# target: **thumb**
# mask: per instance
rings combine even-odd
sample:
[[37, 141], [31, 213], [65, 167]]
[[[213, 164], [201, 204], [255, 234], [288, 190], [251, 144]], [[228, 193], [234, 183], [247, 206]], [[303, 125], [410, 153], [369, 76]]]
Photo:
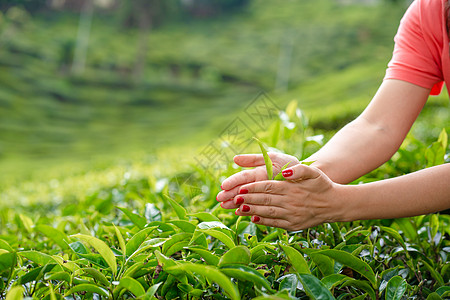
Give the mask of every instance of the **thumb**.
[[265, 164], [264, 159], [262, 154], [244, 154], [240, 155], [236, 155], [233, 159], [236, 164], [242, 167], [255, 167], [260, 166]]
[[306, 165], [299, 164], [292, 167], [286, 169], [282, 171], [282, 174], [285, 179], [292, 181], [301, 180], [314, 179], [320, 176], [321, 174], [319, 170], [317, 168], [308, 166]]

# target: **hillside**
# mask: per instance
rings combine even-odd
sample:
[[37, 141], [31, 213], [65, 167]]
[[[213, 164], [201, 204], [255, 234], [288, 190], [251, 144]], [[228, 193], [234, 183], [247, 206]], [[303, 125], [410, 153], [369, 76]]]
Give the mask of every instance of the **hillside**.
[[[234, 14], [212, 19], [171, 22], [150, 32], [145, 59], [137, 62], [139, 31], [120, 27], [113, 12], [94, 14], [87, 52], [85, 71], [75, 74], [70, 72], [80, 16], [66, 12], [43, 13], [31, 16], [22, 11], [4, 12], [0, 40], [0, 155], [1, 179], [3, 183], [41, 174], [40, 170], [68, 169], [67, 165], [83, 170], [83, 166], [108, 164], [120, 157], [124, 159], [133, 157], [135, 153], [153, 153], [158, 149], [174, 146], [192, 148], [201, 147], [220, 133], [230, 120], [239, 114], [261, 91], [265, 91], [282, 107], [293, 98], [298, 99], [301, 107], [316, 122], [325, 122], [327, 128], [335, 128], [341, 119], [347, 119], [359, 112], [370, 99], [382, 77], [393, 46], [392, 38], [405, 7], [385, 4], [373, 6], [361, 5], [341, 5], [334, 1], [252, 1], [249, 7]], [[140, 65], [141, 75], [136, 75], [136, 65]]]

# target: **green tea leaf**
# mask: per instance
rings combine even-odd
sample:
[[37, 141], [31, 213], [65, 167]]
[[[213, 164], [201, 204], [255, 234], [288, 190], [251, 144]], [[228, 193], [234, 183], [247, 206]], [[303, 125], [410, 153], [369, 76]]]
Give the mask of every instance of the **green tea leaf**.
[[219, 263], [219, 257], [213, 254], [208, 250], [203, 248], [192, 246], [188, 247], [184, 247], [187, 249], [198, 254], [199, 255], [210, 265], [217, 266]]
[[385, 299], [388, 300], [401, 300], [407, 288], [407, 283], [402, 277], [398, 276], [393, 276], [389, 281], [386, 287], [385, 294]]
[[320, 300], [331, 299], [335, 299], [328, 289], [325, 286], [319, 279], [314, 276], [310, 274], [303, 273], [299, 273], [298, 276], [304, 288], [306, 293], [313, 299]]
[[423, 263], [426, 268], [430, 273], [432, 277], [436, 280], [439, 286], [444, 286], [445, 284], [443, 279], [441, 275], [429, 264], [424, 260], [421, 259], [420, 261]]
[[181, 249], [189, 244], [189, 241], [193, 234], [189, 233], [183, 232], [174, 235], [169, 238], [164, 244], [162, 248], [162, 253], [166, 255], [166, 256], [170, 256], [178, 250], [168, 252], [169, 249], [173, 246], [182, 241], [185, 241], [184, 246], [182, 246], [178, 249]]
[[220, 268], [220, 271], [229, 277], [237, 279], [246, 281], [250, 281], [259, 286], [263, 287], [267, 290], [271, 292], [275, 292], [266, 278], [253, 268], [248, 267], [243, 265], [234, 265], [230, 264]]
[[332, 259], [330, 257], [323, 255], [317, 254], [321, 250], [308, 248], [304, 248], [300, 250], [307, 254], [317, 266], [324, 276], [330, 275], [335, 273], [334, 270], [334, 263]]
[[371, 299], [375, 300], [377, 299], [376, 294], [374, 290], [367, 281], [358, 280], [354, 279], [348, 279], [350, 280], [346, 280], [341, 286], [341, 287], [345, 287], [350, 286], [358, 288], [362, 290], [368, 294], [371, 298]]
[[29, 260], [34, 262], [42, 266], [51, 263], [58, 263], [54, 258], [47, 254], [41, 252], [35, 251], [21, 251], [23, 252], [18, 252], [19, 255], [28, 259]]
[[49, 274], [45, 274], [44, 279], [48, 281], [54, 280], [59, 281], [64, 281], [68, 283], [69, 284], [71, 284], [71, 277], [68, 272], [63, 271], [58, 272]]
[[292, 247], [287, 245], [283, 245], [282, 243], [279, 243], [280, 247], [282, 248], [285, 253], [287, 258], [290, 263], [294, 268], [297, 273], [302, 274], [310, 274], [311, 272], [305, 259], [302, 254]]
[[376, 287], [377, 283], [376, 277], [371, 267], [367, 263], [363, 261], [359, 258], [345, 251], [332, 249], [326, 249], [328, 250], [323, 250], [317, 253], [322, 254], [328, 256], [338, 262], [349, 267], [360, 274], [368, 279], [371, 283], [373, 287]]
[[35, 226], [35, 229], [52, 240], [63, 249], [68, 249], [69, 247], [70, 241], [66, 234], [48, 225], [42, 224]]
[[450, 286], [443, 286], [439, 288], [435, 291], [439, 296], [443, 297], [444, 295], [449, 296], [450, 294]]
[[86, 284], [80, 284], [75, 286], [67, 291], [64, 295], [64, 297], [66, 297], [74, 293], [79, 292], [86, 292], [95, 293], [101, 296], [108, 297], [109, 295], [107, 290], [103, 288], [92, 284]]
[[158, 282], [160, 283], [155, 284], [149, 288], [143, 298], [145, 300], [156, 299], [152, 296], [154, 296], [158, 289], [161, 284], [163, 284], [163, 282]]
[[110, 285], [109, 281], [108, 280], [103, 273], [102, 273], [98, 270], [94, 268], [83, 268], [82, 270], [84, 273], [84, 275], [88, 275], [88, 276], [93, 278], [106, 287], [109, 287]]
[[137, 226], [140, 228], [138, 229], [143, 229], [147, 223], [147, 222], [146, 218], [131, 212], [127, 208], [121, 207], [116, 207], [119, 209]]
[[126, 254], [126, 247], [125, 242], [121, 233], [119, 229], [113, 224], [115, 230], [116, 236], [118, 240], [120, 246], [122, 250], [123, 256], [127, 255]]
[[208, 212], [197, 212], [199, 213], [190, 214], [188, 215], [194, 217], [198, 219], [202, 222], [209, 222], [213, 221], [220, 222], [220, 219], [214, 215]]
[[434, 293], [430, 293], [426, 299], [429, 300], [442, 300], [442, 296], [441, 298], [436, 292], [432, 292]]
[[346, 281], [347, 280], [351, 279], [351, 278], [342, 274], [331, 274], [333, 275], [329, 275], [321, 279], [321, 281], [325, 286], [328, 290], [330, 290], [336, 286]]
[[12, 287], [6, 296], [6, 300], [22, 300], [23, 298], [24, 288], [21, 286], [16, 286]]
[[141, 230], [137, 233], [129, 240], [125, 246], [126, 248], [126, 253], [127, 257], [133, 254], [141, 245], [144, 242], [151, 232], [157, 228], [158, 227], [154, 226], [152, 227], [148, 227]]
[[441, 132], [437, 141], [433, 143], [427, 148], [425, 152], [425, 156], [427, 163], [427, 167], [435, 166], [436, 165], [443, 164], [445, 161], [444, 157], [445, 157], [447, 147], [448, 143], [448, 136], [444, 128]]
[[208, 229], [204, 230], [199, 230], [202, 232], [215, 238], [219, 240], [226, 246], [230, 249], [234, 248], [236, 246], [232, 238], [231, 238], [226, 234], [220, 231], [213, 229]]
[[129, 291], [135, 295], [136, 297], [140, 297], [144, 295], [145, 291], [141, 284], [135, 279], [130, 277], [124, 277], [120, 279], [119, 284], [115, 289], [114, 294], [118, 293], [115, 291], [120, 291], [121, 289], [125, 289]]
[[14, 252], [14, 250], [9, 244], [9, 243], [2, 239], [0, 239], [0, 249], [4, 249], [10, 252]]
[[214, 267], [186, 262], [176, 266], [170, 267], [166, 271], [181, 270], [187, 272], [193, 272], [205, 277], [209, 280], [215, 282], [228, 294], [231, 299], [235, 299], [237, 300], [241, 299], [239, 292], [237, 288], [231, 281], [227, 276]]
[[221, 258], [218, 265], [220, 267], [222, 267], [226, 265], [232, 265], [237, 264], [242, 265], [246, 265], [250, 264], [251, 254], [248, 248], [244, 246], [236, 246], [225, 253]]
[[167, 222], [173, 224], [185, 232], [191, 233], [195, 233], [194, 232], [197, 226], [188, 221], [184, 220], [171, 220]]
[[84, 241], [92, 246], [104, 259], [110, 268], [114, 276], [117, 272], [117, 265], [116, 258], [112, 250], [108, 247], [106, 243], [92, 236], [81, 234], [77, 234], [72, 236], [74, 237]]
[[407, 247], [403, 239], [399, 233], [395, 230], [389, 227], [380, 226], [380, 229], [386, 232], [390, 235], [401, 244], [403, 248], [407, 251]]
[[6, 253], [0, 254], [0, 274], [4, 272], [5, 271], [10, 270], [16, 264], [17, 260], [16, 253], [12, 252], [8, 253]]
[[265, 161], [266, 168], [268, 179], [268, 180], [272, 180], [273, 178], [273, 167], [272, 162], [267, 152], [267, 148], [266, 147], [260, 140], [255, 137], [252, 138], [258, 143]]
[[172, 207], [180, 220], [188, 220], [186, 209], [183, 207], [178, 203], [177, 202], [166, 195], [163, 195]]

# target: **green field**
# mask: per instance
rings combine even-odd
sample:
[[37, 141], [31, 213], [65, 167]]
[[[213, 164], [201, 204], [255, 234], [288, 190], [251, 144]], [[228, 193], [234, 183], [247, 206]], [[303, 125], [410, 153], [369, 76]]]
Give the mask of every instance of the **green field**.
[[[220, 207], [215, 199], [223, 179], [240, 170], [230, 159], [235, 153], [260, 151], [258, 145], [250, 141], [253, 134], [272, 147], [302, 159], [316, 151], [341, 127], [360, 113], [375, 93], [382, 79], [393, 48], [393, 37], [406, 6], [398, 1], [381, 1], [375, 5], [327, 0], [306, 1], [252, 0], [244, 8], [210, 18], [176, 17], [146, 32], [123, 24], [123, 9], [95, 9], [92, 21], [84, 71], [73, 71], [80, 14], [72, 10], [45, 9], [28, 13], [19, 7], [0, 12], [0, 299], [324, 299], [446, 299], [450, 296], [449, 255], [450, 217], [442, 213], [395, 220], [374, 220], [327, 224], [296, 232], [257, 225]], [[399, 151], [386, 164], [355, 182], [369, 182], [402, 175], [431, 165], [425, 154], [444, 128], [450, 134], [450, 105], [447, 91], [431, 98]], [[205, 158], [212, 145], [228, 158], [216, 166]], [[276, 109], [266, 116], [252, 114], [262, 102]], [[243, 130], [243, 148], [233, 139], [233, 130]], [[448, 146], [442, 148], [438, 161], [449, 163]], [[302, 117], [292, 113], [294, 103], [301, 109]], [[144, 33], [148, 41], [141, 45]]]

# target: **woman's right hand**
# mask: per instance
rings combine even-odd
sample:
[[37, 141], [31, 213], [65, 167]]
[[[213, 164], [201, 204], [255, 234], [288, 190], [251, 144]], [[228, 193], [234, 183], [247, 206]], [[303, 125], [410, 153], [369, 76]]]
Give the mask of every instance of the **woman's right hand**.
[[[264, 159], [262, 154], [245, 154], [241, 155], [234, 156], [234, 162], [241, 167], [252, 167], [255, 169], [241, 171], [224, 180], [221, 186], [222, 191], [217, 194], [217, 201], [221, 202], [221, 207], [227, 209], [234, 209], [238, 207], [232, 200], [238, 193], [240, 186], [254, 182], [266, 180], [268, 179]], [[274, 175], [278, 174], [283, 166], [284, 166], [289, 162], [291, 163], [287, 167], [291, 167], [300, 163], [296, 157], [281, 153], [269, 152], [268, 154], [272, 161], [273, 167], [273, 173]]]

